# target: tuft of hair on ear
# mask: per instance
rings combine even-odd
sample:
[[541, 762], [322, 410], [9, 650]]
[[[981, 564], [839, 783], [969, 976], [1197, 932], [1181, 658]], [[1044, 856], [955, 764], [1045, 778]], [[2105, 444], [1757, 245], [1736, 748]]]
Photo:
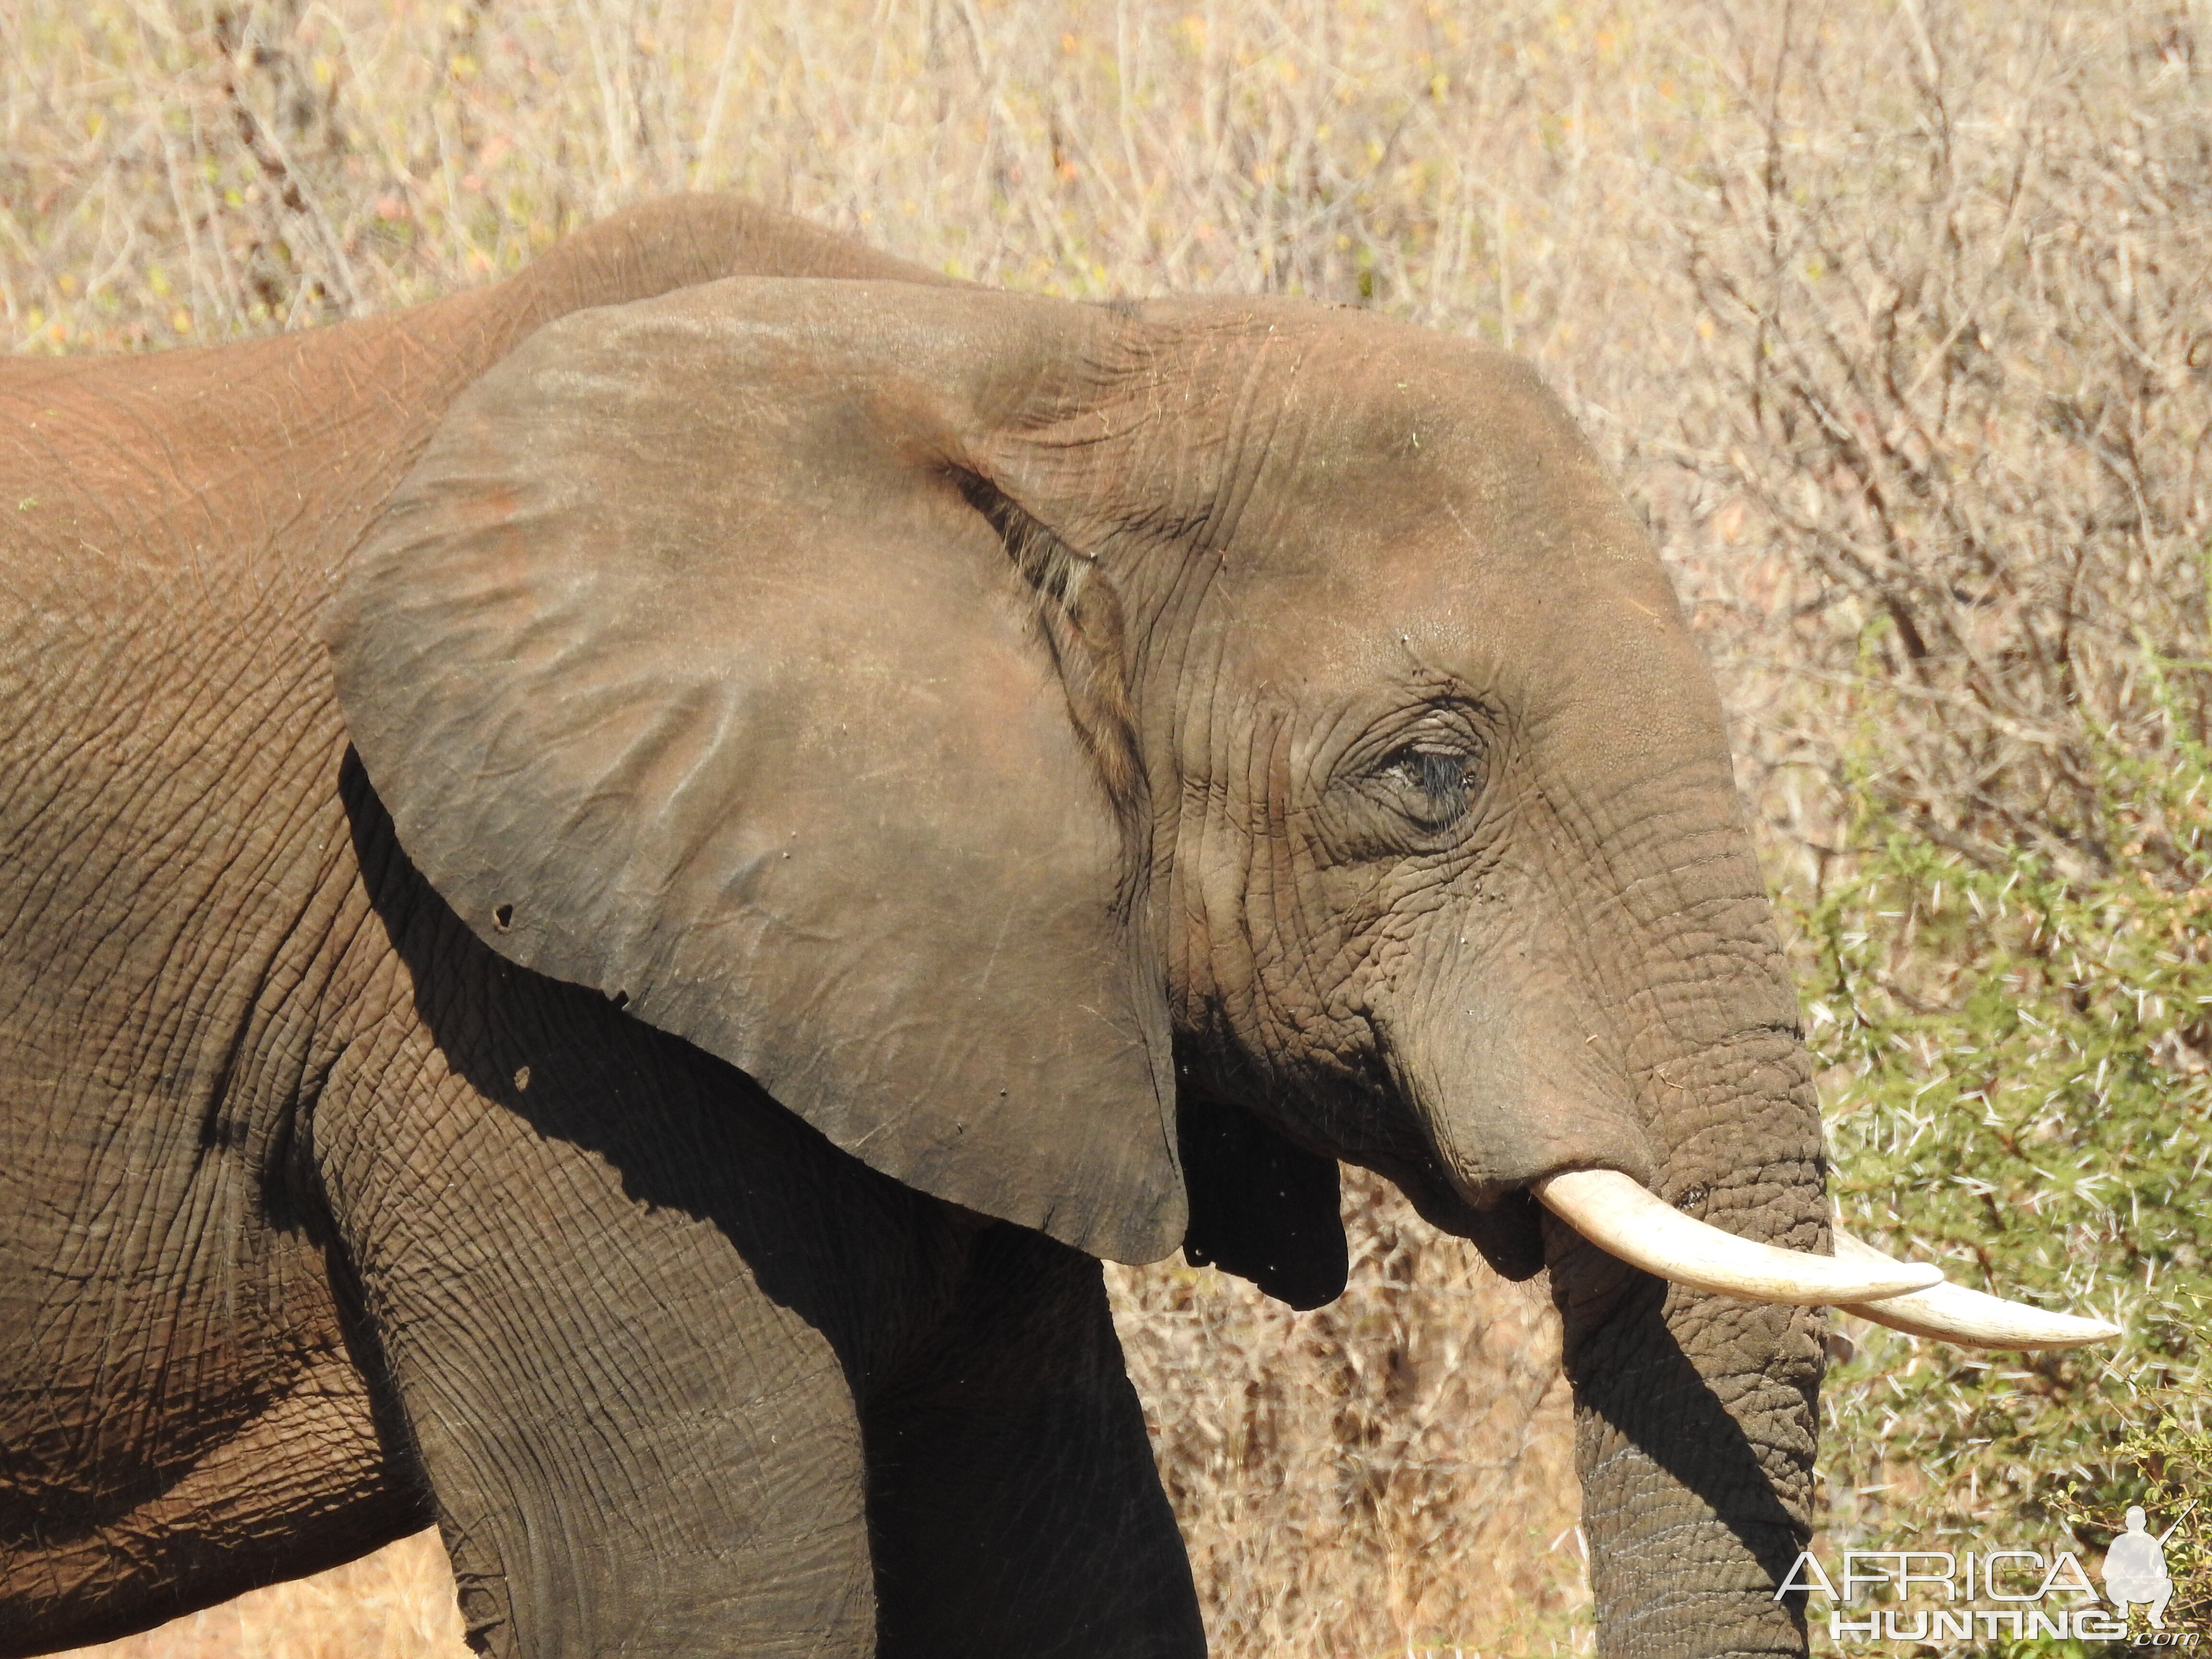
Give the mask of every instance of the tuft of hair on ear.
[[1062, 684], [1074, 726], [1117, 812], [1128, 818], [1139, 817], [1144, 811], [1145, 781], [1128, 685], [1123, 612], [1118, 595], [1093, 558], [1077, 550], [981, 476], [963, 471], [956, 476], [963, 497], [992, 526], [1016, 569], [1037, 597], [1042, 629]]

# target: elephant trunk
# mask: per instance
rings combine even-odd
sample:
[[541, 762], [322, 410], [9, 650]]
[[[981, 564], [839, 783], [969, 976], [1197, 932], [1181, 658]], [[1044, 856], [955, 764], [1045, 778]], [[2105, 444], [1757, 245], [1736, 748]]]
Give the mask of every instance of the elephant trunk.
[[1591, 914], [1577, 913], [1565, 884], [1526, 883], [1507, 958], [1567, 967], [1489, 983], [1460, 1000], [1474, 1040], [1431, 1048], [1410, 1014], [1401, 1023], [1415, 1079], [1433, 1101], [1436, 1141], [1471, 1203], [1511, 1184], [1540, 1200], [1544, 1256], [1563, 1322], [1601, 1653], [1608, 1659], [1697, 1659], [1806, 1652], [1803, 1597], [1775, 1595], [1808, 1539], [1824, 1326], [1820, 1305], [1906, 1293], [1941, 1277], [1933, 1268], [1834, 1261], [1819, 1116], [1791, 987], [1740, 830], [1723, 823], [1677, 840], [1666, 876]]
[[1601, 1653], [1660, 1656], [1804, 1653], [1806, 1642], [1802, 1595], [1776, 1596], [1809, 1535], [1815, 1393], [1821, 1368], [1818, 1313], [1807, 1310], [1745, 1304], [1647, 1281], [1600, 1323], [1570, 1318], [1566, 1358], [1575, 1400], [1577, 1459], [1595, 1592], [1601, 1613]]
[[[1549, 1058], [1498, 1042], [1453, 1045], [1449, 1079], [1433, 1097], [1469, 1104], [1437, 1116], [1437, 1141], [1471, 1207], [1491, 1216], [1517, 1212], [1489, 1193], [1509, 1184], [1511, 1165], [1500, 1158], [1477, 1169], [1462, 1149], [1508, 1145], [1510, 1158], [1537, 1168], [1516, 1183], [1537, 1197], [1543, 1257], [1563, 1319], [1564, 1359], [1575, 1403], [1586, 1536], [1604, 1659], [1697, 1659], [1806, 1651], [1803, 1598], [1775, 1596], [1808, 1537], [1824, 1322], [1820, 1304], [1907, 1290], [1937, 1275], [1923, 1266], [1838, 1263], [1829, 1255], [1829, 1205], [1808, 1063], [1796, 1035], [1771, 1008], [1747, 1000], [1751, 1018], [1648, 1047], [1606, 1091], [1594, 1043], [1553, 1043]], [[1524, 1033], [1536, 1022], [1525, 1014], [1496, 1027]], [[1496, 1124], [1522, 1132], [1517, 1144], [1488, 1130]], [[1660, 1099], [1637, 1099], [1639, 1076]]]
[[[1554, 1297], [1563, 1314], [1565, 1366], [1575, 1399], [1577, 1460], [1602, 1655], [1660, 1659], [1805, 1652], [1803, 1599], [1775, 1595], [1809, 1534], [1817, 1390], [1822, 1368], [1822, 1319], [1818, 1309], [1753, 1302], [1671, 1284], [1618, 1261], [1554, 1218], [1546, 1226]], [[1821, 1202], [1817, 1175], [1809, 1170], [1769, 1207], [1771, 1237], [1804, 1231], [1796, 1222]], [[1737, 1208], [1731, 1224], [1753, 1231], [1751, 1213]]]
[[[1852, 1293], [1841, 1275], [1835, 1293], [1796, 1280], [1842, 1267], [1829, 1257], [1830, 1209], [1808, 1055], [1779, 1013], [1788, 981], [1773, 973], [1741, 975], [1741, 1016], [1677, 1036], [1668, 1058], [1652, 1065], [1647, 1191], [1620, 1174], [1591, 1172], [1589, 1184], [1616, 1183], [1642, 1202], [1622, 1218], [1593, 1213], [1577, 1176], [1532, 1182], [1544, 1206], [1544, 1252], [1563, 1322], [1564, 1359], [1574, 1400], [1585, 1528], [1604, 1659], [1700, 1659], [1806, 1652], [1803, 1596], [1776, 1597], [1809, 1534], [1825, 1319], [1819, 1304]], [[1724, 1251], [1717, 1273], [1692, 1259], [1704, 1244], [1722, 1240], [1753, 1253], [1751, 1282], [1721, 1287], [1742, 1266]], [[1773, 1006], [1750, 995], [1746, 981], [1769, 981]]]

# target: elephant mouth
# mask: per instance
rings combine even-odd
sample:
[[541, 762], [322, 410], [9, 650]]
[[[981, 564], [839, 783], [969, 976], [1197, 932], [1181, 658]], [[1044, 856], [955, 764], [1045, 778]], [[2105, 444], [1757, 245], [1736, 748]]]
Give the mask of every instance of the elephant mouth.
[[1656, 1276], [1703, 1291], [1766, 1303], [1832, 1306], [1900, 1331], [1972, 1346], [2011, 1349], [2063, 1348], [2112, 1339], [2122, 1333], [2105, 1322], [2051, 1312], [1946, 1283], [1941, 1270], [1931, 1264], [1901, 1262], [1836, 1229], [1834, 1255], [1816, 1255], [1748, 1240], [1681, 1212], [1625, 1174], [1608, 1169], [1583, 1169], [1555, 1173], [1530, 1183], [1536, 1199], [1600, 1249]]

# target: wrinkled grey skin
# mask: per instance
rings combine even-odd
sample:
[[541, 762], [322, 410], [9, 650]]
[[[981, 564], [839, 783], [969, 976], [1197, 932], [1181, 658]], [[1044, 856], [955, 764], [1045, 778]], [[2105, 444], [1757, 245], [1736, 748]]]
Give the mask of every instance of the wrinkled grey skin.
[[1622, 1267], [1536, 1210], [1527, 1183], [1565, 1168], [1620, 1169], [1685, 1210], [1753, 1238], [1824, 1250], [1823, 1163], [1795, 1007], [1741, 827], [1714, 690], [1643, 535], [1553, 399], [1512, 360], [1358, 314], [1241, 301], [1092, 308], [958, 289], [758, 209], [691, 199], [626, 214], [507, 283], [398, 316], [252, 345], [121, 362], [0, 363], [0, 1651], [30, 1654], [114, 1635], [441, 1523], [474, 1640], [493, 1653], [1196, 1654], [1196, 1602], [1111, 1330], [1095, 1256], [1152, 1260], [1178, 1244], [1305, 1304], [1341, 1285], [1333, 1158], [1377, 1168], [1512, 1274], [1547, 1267], [1565, 1316], [1603, 1652], [1634, 1656], [1802, 1652], [1802, 1604], [1771, 1595], [1807, 1533], [1818, 1316], [1683, 1291]]

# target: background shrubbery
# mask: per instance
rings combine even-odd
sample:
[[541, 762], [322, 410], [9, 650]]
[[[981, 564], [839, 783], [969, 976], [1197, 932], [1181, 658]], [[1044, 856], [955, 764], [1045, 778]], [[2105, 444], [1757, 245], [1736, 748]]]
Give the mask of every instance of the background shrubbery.
[[[2130, 1332], [2123, 1352], [1976, 1355], [1846, 1320], [1859, 1351], [1830, 1373], [1825, 1456], [1830, 1530], [1864, 1547], [2105, 1547], [2130, 1503], [2148, 1504], [2161, 1532], [2189, 1497], [2212, 1490], [2203, 1341], [2212, 1322], [2205, 1260], [2212, 1238], [2203, 1210], [2212, 1157], [2205, 1048], [2212, 1030], [2212, 767], [2191, 740], [2159, 772], [2113, 756], [2098, 793], [2113, 833], [2131, 838], [2070, 878], [2052, 855], [2026, 848], [1981, 863], [1867, 809], [1851, 821], [1849, 842], [1866, 849], [1821, 892], [1791, 894], [1810, 967], [1805, 996], [1827, 1102], [1839, 1212], [1863, 1234], [1942, 1262], [1954, 1281], [2112, 1317]], [[2177, 1534], [2167, 1553], [2179, 1589], [2170, 1617], [2189, 1621], [2212, 1611], [2203, 1528]], [[2172, 834], [2172, 861], [2154, 866], [2139, 844], [2147, 820]]]
[[[2118, 1317], [2130, 1334], [2112, 1351], [1986, 1360], [1866, 1328], [1831, 1377], [1825, 1457], [1830, 1547], [1938, 1539], [2100, 1548], [2127, 1503], [2212, 1498], [2203, 1367], [2212, 1161], [2212, 681], [2206, 623], [2212, 291], [2212, 37], [2200, 2], [1886, 0], [1462, 4], [1455, 0], [588, 0], [578, 4], [372, 0], [17, 0], [0, 12], [0, 337], [16, 351], [152, 349], [331, 321], [494, 277], [620, 202], [678, 188], [737, 188], [968, 277], [1066, 295], [1269, 289], [1372, 307], [1530, 353], [1572, 403], [1650, 522], [1723, 681], [1752, 812], [1801, 970], [1847, 1218], [1881, 1243], [1935, 1251], [1960, 1278]], [[1354, 1289], [1334, 1308], [1295, 1316], [1214, 1273], [1170, 1267], [1114, 1273], [1125, 1334], [1223, 1652], [1350, 1655], [1588, 1645], [1551, 1313], [1369, 1182], [1353, 1185]], [[425, 1645], [422, 1547], [161, 1638], [171, 1651], [418, 1652]]]

